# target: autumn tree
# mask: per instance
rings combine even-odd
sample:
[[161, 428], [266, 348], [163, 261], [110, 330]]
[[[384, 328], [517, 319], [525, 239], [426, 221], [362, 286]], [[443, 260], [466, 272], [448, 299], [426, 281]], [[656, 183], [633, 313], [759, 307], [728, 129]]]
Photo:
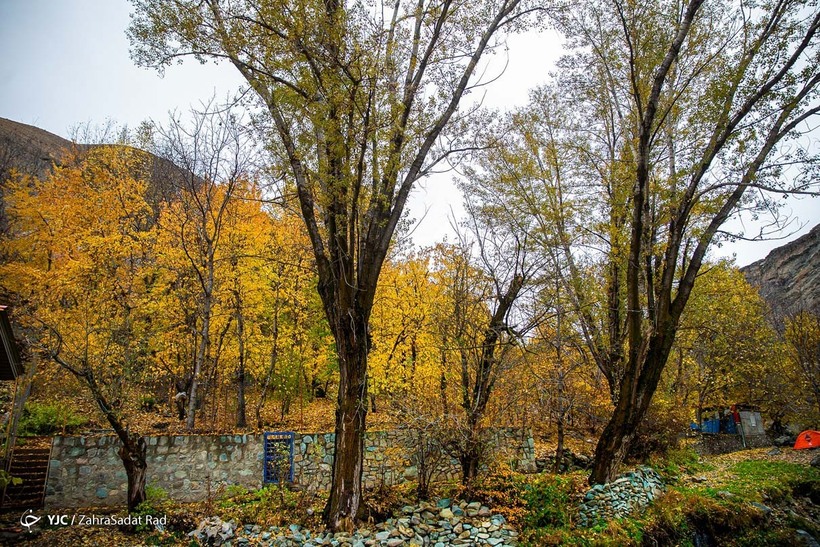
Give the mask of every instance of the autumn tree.
[[[167, 255], [179, 254], [179, 261], [165, 265], [183, 276], [188, 276], [192, 282], [190, 293], [195, 313], [189, 316], [186, 323], [196, 344], [187, 392], [188, 392], [186, 427], [191, 431], [194, 427], [203, 370], [214, 349], [214, 333], [212, 324], [216, 302], [217, 266], [230, 207], [235, 193], [253, 177], [256, 166], [252, 160], [256, 149], [251, 135], [242, 125], [242, 120], [229, 109], [222, 109], [210, 103], [202, 112], [193, 111], [190, 125], [173, 118], [167, 128], [158, 127], [154, 145], [156, 154], [181, 167], [172, 180], [177, 192], [176, 198], [165, 207], [160, 218], [160, 226], [167, 237], [163, 242], [168, 248]], [[224, 340], [224, 334], [216, 337], [218, 341]], [[223, 332], [227, 334], [227, 327], [223, 325]], [[185, 308], [192, 307], [189, 300]]]
[[234, 190], [225, 213], [223, 244], [219, 257], [218, 272], [225, 278], [221, 288], [225, 294], [222, 306], [232, 319], [232, 335], [229, 341], [231, 357], [235, 355], [235, 371], [233, 379], [236, 385], [236, 427], [243, 428], [247, 426], [247, 404], [246, 389], [254, 372], [259, 376], [262, 368], [259, 364], [266, 360], [268, 340], [260, 327], [265, 324], [268, 299], [278, 260], [286, 259], [287, 255], [273, 256], [268, 254], [273, 250], [274, 232], [277, 228], [275, 219], [262, 207], [262, 190], [251, 181], [241, 180]]
[[764, 402], [744, 388], [755, 380], [767, 378], [767, 367], [778, 363], [776, 334], [765, 320], [766, 307], [756, 290], [748, 284], [742, 273], [729, 263], [722, 261], [717, 263], [707, 263], [700, 274], [680, 323], [678, 333], [662, 383], [670, 393], [676, 406], [695, 409], [695, 421], [701, 424], [701, 413], [704, 406], [727, 405], [742, 402], [757, 404]]
[[523, 312], [520, 303], [536, 266], [528, 260], [525, 247], [515, 234], [505, 233], [488, 224], [482, 224], [474, 217], [472, 223], [472, 236], [463, 234], [459, 245], [439, 247], [441, 254], [435, 277], [443, 294], [443, 304], [438, 311], [437, 320], [444, 358], [456, 371], [461, 417], [454, 412], [449, 415], [450, 421], [460, 422], [454, 428], [457, 453], [462, 469], [462, 482], [470, 487], [477, 476], [486, 449], [486, 440], [482, 436], [482, 429], [486, 424], [486, 414], [495, 385], [515, 361], [510, 355], [533, 325], [529, 316]]
[[[792, 394], [805, 401], [816, 412], [816, 416], [820, 417], [820, 315], [816, 312], [802, 310], [795, 313], [786, 320], [784, 336], [789, 359], [795, 366], [800, 387], [799, 393]], [[819, 418], [815, 418], [812, 422], [816, 424]]]
[[437, 310], [443, 303], [440, 287], [434, 281], [431, 268], [432, 257], [429, 250], [402, 257], [395, 257], [385, 263], [376, 295], [371, 320], [372, 343], [369, 358], [369, 388], [371, 395], [371, 412], [375, 412], [377, 407], [376, 396], [383, 396], [387, 399], [404, 398], [412, 392], [425, 398], [438, 391], [442, 372], [435, 321]]
[[[684, 310], [712, 242], [725, 236], [723, 223], [743, 211], [763, 213], [777, 206], [772, 195], [813, 191], [814, 152], [800, 139], [817, 113], [818, 51], [816, 42], [820, 15], [803, 1], [769, 2], [753, 7], [734, 2], [624, 3], [616, 0], [589, 3], [554, 12], [556, 25], [569, 40], [570, 52], [558, 65], [562, 69], [531, 105], [537, 132], [517, 131], [519, 146], [537, 150], [536, 161], [493, 163], [510, 180], [523, 182], [505, 195], [558, 237], [551, 238], [578, 267], [569, 269], [568, 282], [590, 351], [610, 383], [614, 410], [597, 446], [591, 483], [612, 480], [649, 406], [671, 352]], [[541, 200], [532, 181], [563, 189], [559, 201], [551, 190]], [[581, 220], [564, 225], [566, 206], [582, 210]], [[592, 272], [604, 283], [588, 283]]]
[[301, 211], [312, 245], [319, 276], [318, 288], [336, 345], [340, 366], [340, 376], [332, 485], [324, 520], [330, 529], [351, 529], [360, 508], [363, 436], [365, 427], [367, 387], [368, 322], [382, 265], [414, 182], [461, 145], [456, 131], [459, 103], [475, 82], [474, 73], [483, 54], [496, 46], [525, 11], [518, 0], [470, 2], [368, 4], [332, 1], [293, 3], [259, 1], [223, 2], [136, 0], [130, 33], [137, 63], [162, 67], [183, 56], [194, 55], [201, 59], [227, 59], [244, 77], [268, 116], [272, 147], [295, 182]]
[[153, 247], [152, 212], [145, 199], [148, 158], [142, 152], [123, 146], [101, 146], [71, 159], [42, 180], [24, 177], [10, 183], [7, 201], [12, 238], [4, 243], [10, 260], [0, 268], [3, 287], [15, 294], [21, 305], [21, 322], [31, 333], [37, 333], [39, 349], [83, 383], [122, 444], [119, 451], [127, 476], [127, 503], [130, 512], [145, 500], [146, 442], [135, 426], [126, 422], [120, 408], [133, 394], [133, 383], [141, 379], [148, 353], [144, 338], [147, 320], [143, 307], [151, 276], [146, 274], [145, 265], [151, 261]]

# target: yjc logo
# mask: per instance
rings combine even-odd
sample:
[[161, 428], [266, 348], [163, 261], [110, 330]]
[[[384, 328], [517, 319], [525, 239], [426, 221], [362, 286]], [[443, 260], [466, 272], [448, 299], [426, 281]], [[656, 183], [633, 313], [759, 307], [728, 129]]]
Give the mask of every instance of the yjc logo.
[[32, 533], [31, 527], [39, 521], [41, 517], [34, 515], [32, 510], [30, 508], [22, 515], [20, 521], [21, 525], [27, 528], [29, 533]]

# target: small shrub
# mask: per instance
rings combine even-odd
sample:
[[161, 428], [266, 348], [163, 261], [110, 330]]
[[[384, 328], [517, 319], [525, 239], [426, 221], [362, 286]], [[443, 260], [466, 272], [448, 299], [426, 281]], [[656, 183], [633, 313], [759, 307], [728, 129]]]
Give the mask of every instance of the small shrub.
[[498, 470], [497, 472], [486, 476], [480, 477], [470, 489], [465, 491], [460, 495], [471, 498], [467, 501], [479, 501], [501, 514], [509, 521], [514, 524], [524, 518], [527, 513], [526, 503], [523, 497], [523, 493], [527, 479], [526, 477], [508, 470]]
[[525, 522], [527, 526], [538, 528], [546, 528], [565, 527], [569, 522], [569, 516], [567, 510], [570, 506], [570, 499], [571, 479], [559, 476], [543, 476], [524, 488], [524, 498], [527, 504], [528, 512]]
[[410, 482], [406, 482], [395, 485], [388, 486], [383, 483], [374, 488], [365, 490], [363, 503], [365, 520], [384, 521], [403, 506], [408, 504], [410, 499], [414, 498], [413, 491], [417, 485]]
[[678, 405], [675, 401], [659, 396], [653, 398], [646, 417], [641, 422], [634, 440], [630, 446], [628, 457], [630, 461], [642, 462], [647, 460], [653, 455], [664, 455], [679, 447], [679, 433], [686, 430], [690, 421], [689, 409], [684, 405]]
[[156, 410], [157, 402], [155, 397], [151, 395], [144, 395], [140, 397], [140, 407], [143, 411], [148, 412], [152, 412]]
[[262, 525], [275, 525], [280, 526], [288, 523], [299, 522], [306, 526], [313, 524], [318, 525], [318, 520], [323, 502], [315, 493], [308, 491], [295, 491], [276, 485], [268, 485], [258, 490], [241, 492], [237, 489], [233, 496], [223, 495], [217, 503], [216, 514], [226, 521], [232, 519], [242, 522], [252, 522]]
[[19, 477], [14, 477], [5, 470], [0, 469], [0, 490], [4, 489], [10, 485], [19, 485], [23, 483], [23, 479]]
[[30, 402], [25, 406], [20, 422], [19, 429], [19, 436], [46, 436], [64, 432], [71, 432], [85, 425], [89, 421], [86, 417], [77, 414], [65, 406], [56, 404], [45, 404]]

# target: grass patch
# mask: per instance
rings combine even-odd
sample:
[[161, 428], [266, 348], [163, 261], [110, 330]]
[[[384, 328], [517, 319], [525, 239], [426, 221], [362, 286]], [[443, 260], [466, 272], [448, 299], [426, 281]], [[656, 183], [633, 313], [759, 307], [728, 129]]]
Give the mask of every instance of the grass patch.
[[234, 519], [238, 522], [259, 524], [265, 526], [279, 526], [297, 522], [309, 527], [319, 525], [319, 519], [324, 500], [315, 494], [304, 491], [293, 491], [287, 488], [276, 485], [270, 485], [260, 489], [250, 491], [238, 488], [233, 488], [225, 492], [215, 504], [215, 513], [224, 521]]
[[691, 448], [671, 449], [664, 458], [657, 460], [656, 459], [650, 460], [649, 465], [655, 469], [662, 476], [666, 482], [673, 482], [683, 475], [687, 474], [690, 475], [711, 471], [716, 468], [712, 465], [703, 461], [697, 453]]
[[87, 417], [77, 414], [64, 405], [27, 402], [25, 406], [21, 417], [18, 432], [18, 436], [47, 436], [59, 433], [69, 433], [83, 426], [89, 422]]
[[[673, 450], [664, 459], [650, 462], [663, 475], [668, 485], [667, 492], [646, 509], [629, 518], [598, 523], [588, 528], [577, 528], [572, 524], [576, 509], [586, 489], [586, 475], [571, 476], [541, 475], [532, 480], [522, 479], [521, 497], [526, 501], [524, 517], [519, 520], [523, 546], [562, 545], [602, 546], [607, 545], [714, 545], [744, 547], [779, 545], [793, 545], [798, 541], [796, 530], [805, 530], [816, 538], [820, 536], [820, 529], [811, 515], [820, 501], [820, 470], [803, 465], [779, 461], [751, 460], [729, 462], [700, 458], [693, 450]], [[752, 503], [762, 503], [772, 509], [770, 515]], [[693, 482], [692, 476], [705, 477]]]
[[753, 501], [761, 501], [767, 499], [777, 501], [791, 497], [795, 488], [799, 485], [809, 489], [820, 482], [820, 470], [802, 465], [786, 462], [780, 462], [757, 460], [748, 460], [735, 463], [728, 468], [722, 488], [731, 493]]

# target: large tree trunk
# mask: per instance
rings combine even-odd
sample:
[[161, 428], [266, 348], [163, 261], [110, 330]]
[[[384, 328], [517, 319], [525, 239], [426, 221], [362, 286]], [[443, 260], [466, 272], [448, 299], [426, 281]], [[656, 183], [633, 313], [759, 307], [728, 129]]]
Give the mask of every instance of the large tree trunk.
[[146, 500], [146, 492], [145, 494], [147, 465], [146, 456], [147, 446], [144, 437], [134, 434], [128, 434], [126, 443], [125, 441], [119, 451], [119, 455], [124, 465], [127, 477], [127, 505], [129, 513], [135, 511], [140, 504]]
[[482, 441], [477, 423], [468, 418], [468, 436], [459, 458], [462, 471], [462, 485], [470, 489], [477, 478], [480, 466], [482, 453]]
[[331, 491], [324, 513], [325, 523], [333, 530], [352, 531], [361, 506], [362, 492], [361, 481], [363, 466], [363, 453], [366, 415], [367, 411], [367, 361], [368, 343], [367, 322], [362, 316], [352, 312], [344, 315], [335, 322], [335, 334], [337, 350], [340, 362], [340, 381], [337, 404], [335, 432], [335, 448]]
[[596, 449], [593, 468], [589, 481], [590, 484], [603, 484], [611, 481], [616, 475], [627, 454], [639, 426], [646, 414], [674, 342], [674, 326], [678, 325], [676, 320], [658, 328], [658, 332], [650, 338], [646, 353], [639, 351], [634, 353], [631, 357], [621, 384], [618, 401], [612, 416], [599, 439]]

